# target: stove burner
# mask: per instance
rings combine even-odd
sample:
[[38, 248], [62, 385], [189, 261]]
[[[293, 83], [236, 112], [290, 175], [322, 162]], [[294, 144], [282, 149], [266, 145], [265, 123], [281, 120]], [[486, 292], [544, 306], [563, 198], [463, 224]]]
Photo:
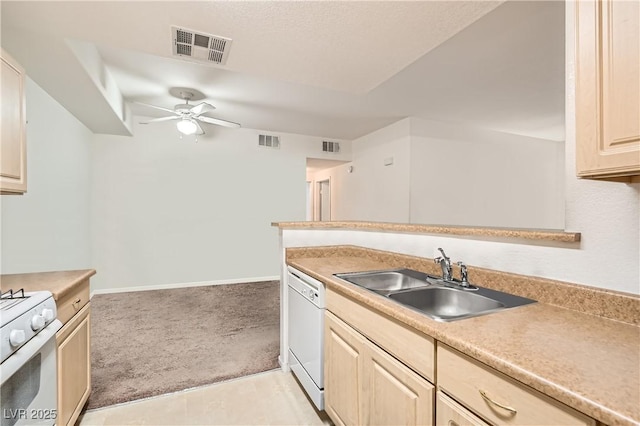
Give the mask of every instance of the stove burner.
[[[25, 298], [29, 296], [25, 296], [24, 289], [20, 289], [16, 291], [12, 290], [14, 289], [9, 289], [7, 292], [0, 294], [0, 298], [2, 299], [6, 299]], [[22, 294], [21, 296], [18, 294]]]
[[14, 292], [13, 289], [10, 289], [6, 292], [0, 294], [0, 310], [4, 310], [9, 308], [25, 300], [29, 297], [25, 295], [24, 289], [20, 289]]

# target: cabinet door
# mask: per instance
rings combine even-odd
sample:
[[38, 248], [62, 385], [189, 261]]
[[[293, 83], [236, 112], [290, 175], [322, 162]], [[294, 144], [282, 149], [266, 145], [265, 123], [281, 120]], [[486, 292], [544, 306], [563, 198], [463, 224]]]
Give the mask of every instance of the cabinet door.
[[367, 339], [394, 356], [401, 362], [428, 380], [434, 381], [435, 375], [435, 346], [434, 339], [388, 316], [365, 304], [358, 303], [352, 299], [337, 292], [327, 289], [326, 296], [327, 305], [336, 316], [360, 332]]
[[0, 115], [1, 119], [0, 154], [0, 192], [5, 193], [22, 193], [26, 191], [26, 144], [25, 129], [26, 119], [24, 89], [24, 69], [2, 49], [0, 74], [1, 86], [1, 110]]
[[364, 424], [371, 425], [433, 425], [434, 387], [427, 381], [372, 343], [367, 342], [364, 369], [364, 385], [361, 390], [365, 401], [365, 415]]
[[603, 178], [610, 177], [640, 175], [640, 1], [594, 0], [576, 0], [576, 148], [578, 176]]
[[58, 425], [73, 425], [77, 419], [89, 395], [91, 387], [90, 364], [90, 302], [64, 326], [57, 334], [58, 346]]
[[362, 425], [361, 409], [362, 411], [361, 390], [363, 367], [363, 355], [365, 340], [362, 336], [329, 312], [325, 312], [325, 365], [324, 372], [325, 394], [325, 410], [336, 425]]
[[461, 405], [457, 403], [441, 391], [438, 390], [436, 400], [436, 426], [490, 426], [485, 422]]

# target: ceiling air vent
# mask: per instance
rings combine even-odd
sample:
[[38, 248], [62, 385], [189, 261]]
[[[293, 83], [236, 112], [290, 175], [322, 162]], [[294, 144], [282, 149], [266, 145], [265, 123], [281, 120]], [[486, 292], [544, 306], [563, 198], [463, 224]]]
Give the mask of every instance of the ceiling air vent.
[[199, 62], [219, 64], [223, 65], [226, 63], [232, 40], [224, 37], [199, 32], [174, 26], [171, 27], [172, 35], [172, 45], [173, 55], [183, 58], [188, 58]]
[[322, 143], [322, 151], [325, 152], [339, 153], [340, 151], [340, 146], [338, 142], [324, 141]]
[[260, 134], [259, 137], [259, 146], [261, 146], [273, 148], [278, 148], [280, 147], [280, 143], [279, 136]]

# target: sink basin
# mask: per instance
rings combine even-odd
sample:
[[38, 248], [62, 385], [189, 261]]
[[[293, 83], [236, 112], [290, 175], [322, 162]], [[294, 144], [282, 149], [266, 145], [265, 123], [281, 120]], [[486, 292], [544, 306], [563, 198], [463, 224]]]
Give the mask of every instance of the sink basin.
[[380, 294], [386, 295], [392, 292], [423, 287], [430, 285], [426, 280], [417, 278], [406, 273], [408, 270], [397, 270], [392, 271], [386, 271], [366, 272], [352, 273], [336, 274], [336, 276], [350, 282]]
[[434, 319], [445, 321], [465, 317], [475, 316], [481, 314], [505, 308], [506, 305], [498, 301], [473, 293], [447, 287], [431, 287], [410, 291], [393, 293], [388, 295], [389, 298], [426, 314]]
[[537, 302], [534, 300], [487, 288], [472, 286], [465, 288], [454, 282], [445, 281], [421, 272], [408, 269], [334, 274], [335, 276], [386, 297], [398, 303], [415, 310], [435, 320], [444, 322], [473, 317]]

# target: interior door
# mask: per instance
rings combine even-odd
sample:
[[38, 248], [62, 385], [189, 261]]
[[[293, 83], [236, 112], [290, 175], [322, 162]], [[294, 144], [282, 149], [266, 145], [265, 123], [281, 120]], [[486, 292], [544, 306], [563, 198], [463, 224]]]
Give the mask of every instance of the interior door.
[[313, 197], [312, 184], [309, 180], [306, 183], [306, 220], [309, 221], [313, 221]]
[[330, 204], [331, 196], [331, 189], [330, 180], [326, 179], [328, 180], [318, 181], [319, 201], [319, 221], [331, 221], [331, 208]]

